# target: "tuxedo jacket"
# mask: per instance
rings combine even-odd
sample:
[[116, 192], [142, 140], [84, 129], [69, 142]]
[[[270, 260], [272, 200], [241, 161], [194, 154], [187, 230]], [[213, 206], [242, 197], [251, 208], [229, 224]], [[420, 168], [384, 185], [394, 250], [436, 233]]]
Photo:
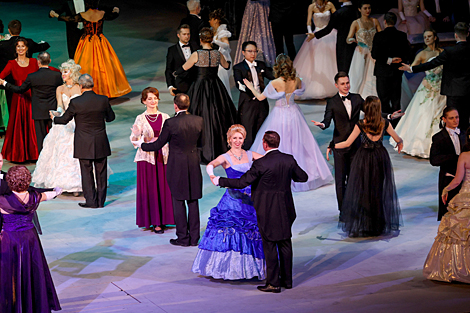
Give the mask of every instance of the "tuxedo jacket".
[[76, 123], [74, 139], [74, 158], [81, 159], [88, 159], [90, 160], [101, 159], [111, 155], [111, 151], [106, 131], [106, 122], [112, 122], [115, 118], [115, 114], [109, 103], [108, 97], [102, 95], [98, 95], [92, 91], [85, 91], [81, 96], [71, 99], [67, 111], [60, 117], [54, 117], [53, 122], [57, 124], [66, 124], [74, 118]]
[[453, 12], [454, 16], [454, 21], [457, 22], [462, 22], [469, 23], [470, 21], [470, 5], [468, 1], [469, 0], [454, 0], [453, 2], [452, 0], [452, 5], [451, 12]]
[[202, 176], [200, 166], [199, 153], [198, 148], [201, 148], [203, 144], [203, 118], [186, 112], [182, 112], [171, 118], [167, 119], [163, 125], [161, 132], [157, 140], [152, 143], [143, 143], [140, 148], [144, 151], [158, 151], [167, 143], [169, 143], [169, 153], [167, 165], [167, 180], [172, 196], [177, 200], [193, 200], [202, 198]]
[[[441, 13], [439, 13], [443, 16], [447, 16], [451, 17], [452, 12], [452, 8], [451, 4], [455, 1], [443, 0], [438, 0]], [[435, 18], [437, 14], [436, 9], [436, 5], [435, 0], [424, 0], [424, 5], [427, 11]], [[468, 0], [464, 0], [462, 1], [466, 1]]]
[[[176, 70], [180, 69], [186, 61], [185, 57], [179, 42], [178, 43], [168, 48], [166, 60], [166, 67], [165, 74], [167, 86], [168, 87], [172, 86], [178, 89], [178, 91], [183, 93], [187, 93], [191, 84], [195, 80], [197, 72], [194, 67], [187, 71], [179, 75], [175, 78], [173, 74]], [[193, 48], [191, 44], [190, 45], [191, 53], [198, 49], [197, 48]]]
[[402, 76], [403, 72], [398, 69], [401, 65], [401, 62], [397, 63], [387, 64], [388, 58], [398, 57], [401, 58], [403, 63], [408, 63], [411, 49], [406, 33], [398, 30], [394, 27], [386, 27], [383, 31], [376, 33], [373, 40], [371, 55], [376, 61], [374, 71], [374, 76], [381, 77]]
[[[432, 137], [432, 143], [430, 153], [430, 162], [432, 166], [440, 166], [440, 177], [448, 173], [454, 176], [456, 172], [459, 155], [456, 154], [454, 145], [446, 128], [444, 128]], [[460, 146], [462, 150], [466, 140], [465, 132], [462, 130], [459, 137], [460, 141]]]
[[252, 167], [242, 176], [238, 179], [230, 179], [221, 177], [219, 180], [219, 186], [240, 189], [250, 185], [252, 186], [252, 193], [251, 197], [256, 211], [259, 229], [262, 236], [263, 240], [274, 241], [279, 241], [292, 238], [291, 228], [296, 216], [295, 208], [291, 190], [291, 181], [300, 182], [307, 182], [308, 176], [304, 170], [299, 166], [293, 156], [275, 150], [265, 154], [263, 157], [253, 162]]
[[32, 93], [32, 118], [35, 120], [46, 120], [50, 119], [49, 110], [57, 110], [56, 88], [63, 84], [61, 73], [48, 68], [41, 68], [37, 71], [29, 74], [21, 86], [16, 86], [9, 83], [6, 84], [6, 89], [16, 93], [23, 93], [30, 89]]
[[[8, 61], [16, 59], [16, 43], [18, 36], [13, 36], [8, 40], [0, 41], [0, 72], [4, 69]], [[47, 42], [43, 43], [37, 43], [27, 37], [28, 47], [27, 57], [31, 58], [34, 53], [42, 52], [47, 50], [51, 46]]]
[[191, 47], [195, 49], [195, 50], [199, 49], [200, 45], [199, 34], [200, 30], [204, 27], [209, 25], [203, 21], [203, 19], [196, 16], [192, 14], [188, 14], [186, 17], [181, 20], [180, 25], [186, 24], [190, 26], [190, 39]]
[[442, 79], [441, 84], [441, 94], [448, 96], [466, 96], [470, 95], [470, 44], [466, 42], [460, 42], [452, 47], [446, 47], [443, 52], [438, 55], [437, 57], [426, 63], [411, 67], [413, 72], [421, 72], [429, 70], [438, 66], [443, 65]]
[[270, 0], [269, 21], [273, 23], [286, 23], [286, 27], [292, 22], [292, 18], [294, 14], [294, 8], [298, 2], [290, 0]]
[[[252, 73], [247, 62], [245, 60], [233, 66], [233, 73], [236, 87], [239, 88], [239, 83], [244, 85], [243, 79], [246, 79], [253, 83]], [[271, 80], [275, 79], [272, 69], [265, 64], [264, 62], [260, 61], [256, 61], [257, 65], [255, 66], [258, 77], [261, 92], [265, 89], [264, 78]], [[240, 91], [239, 103], [238, 108], [244, 103], [252, 100], [254, 96], [251, 90], [245, 87], [246, 91]]]

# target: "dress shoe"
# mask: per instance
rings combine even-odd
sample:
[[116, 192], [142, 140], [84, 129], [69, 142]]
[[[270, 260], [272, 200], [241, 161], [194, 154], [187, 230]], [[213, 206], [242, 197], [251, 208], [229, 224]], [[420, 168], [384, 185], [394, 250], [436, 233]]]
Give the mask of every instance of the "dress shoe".
[[190, 246], [198, 246], [198, 243], [192, 244], [191, 242]]
[[182, 246], [186, 247], [190, 245], [188, 244], [183, 244], [177, 241], [177, 239], [170, 239], [170, 244], [178, 246]]
[[164, 233], [164, 229], [162, 228], [158, 229], [160, 230], [154, 229], [154, 233], [159, 234], [163, 234]]
[[264, 292], [280, 293], [281, 291], [281, 287], [275, 287], [269, 284], [268, 284], [264, 286], [258, 286], [257, 289]]
[[97, 206], [88, 205], [87, 203], [78, 203], [79, 206], [86, 208], [91, 208], [95, 209], [99, 207]]

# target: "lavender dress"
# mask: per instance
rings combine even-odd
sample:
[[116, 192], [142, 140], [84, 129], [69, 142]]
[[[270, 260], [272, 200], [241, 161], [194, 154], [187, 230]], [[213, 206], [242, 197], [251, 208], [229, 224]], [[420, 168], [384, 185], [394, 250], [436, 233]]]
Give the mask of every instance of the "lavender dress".
[[3, 220], [3, 228], [0, 234], [0, 312], [42, 313], [61, 310], [59, 302], [45, 256], [37, 233], [32, 222], [33, 215], [39, 205], [41, 194], [30, 190], [28, 203], [24, 204], [12, 193], [5, 196], [0, 196], [0, 207], [10, 214], [2, 214]]

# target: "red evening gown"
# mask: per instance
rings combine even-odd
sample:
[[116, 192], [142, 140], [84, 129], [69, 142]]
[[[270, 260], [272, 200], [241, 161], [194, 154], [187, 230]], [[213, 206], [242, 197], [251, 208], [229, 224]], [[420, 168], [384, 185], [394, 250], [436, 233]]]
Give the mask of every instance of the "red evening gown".
[[[22, 162], [38, 160], [38, 150], [34, 122], [32, 118], [31, 99], [31, 91], [29, 90], [22, 94], [13, 94], [10, 110], [10, 114], [4, 142], [2, 150], [3, 158], [12, 162]], [[28, 74], [38, 71], [38, 66], [36, 58], [30, 58], [28, 67], [22, 67], [14, 60], [10, 60], [4, 69], [0, 74], [0, 78], [4, 79], [7, 75], [12, 74], [15, 85], [20, 86], [26, 79]]]

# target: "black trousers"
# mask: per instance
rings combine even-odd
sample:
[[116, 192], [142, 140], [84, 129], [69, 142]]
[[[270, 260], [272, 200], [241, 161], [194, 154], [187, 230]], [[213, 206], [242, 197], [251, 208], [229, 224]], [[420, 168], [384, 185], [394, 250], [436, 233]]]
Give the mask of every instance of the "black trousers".
[[357, 151], [357, 140], [351, 147], [344, 149], [333, 149], [334, 160], [335, 178], [336, 195], [337, 197], [338, 209], [341, 210], [342, 206], [343, 197], [344, 197], [347, 185], [347, 181], [349, 176], [352, 161], [356, 151]]
[[39, 120], [35, 119], [34, 121], [36, 136], [37, 143], [38, 149], [38, 153], [41, 153], [43, 147], [43, 143], [44, 139], [48, 133], [48, 132], [52, 126], [52, 120], [50, 119]]
[[82, 186], [83, 192], [87, 205], [91, 206], [104, 207], [106, 199], [107, 189], [107, 157], [99, 159], [79, 159], [81, 173], [82, 179]]
[[389, 77], [379, 76], [376, 77], [377, 81], [377, 93], [382, 105], [382, 112], [387, 113], [392, 113], [396, 111], [401, 109], [401, 94], [402, 72]]
[[252, 100], [243, 102], [238, 111], [240, 124], [244, 126], [246, 130], [246, 137], [244, 141], [243, 147], [246, 151], [251, 147], [261, 126], [269, 113], [269, 105], [266, 99], [262, 101]]
[[[172, 198], [174, 217], [176, 228], [177, 242], [186, 245], [197, 245], [200, 237], [200, 226], [199, 211], [198, 200], [179, 200]], [[187, 214], [185, 202], [187, 203], [188, 208], [188, 212]]]
[[284, 52], [284, 40], [287, 48], [287, 53], [292, 61], [295, 59], [296, 53], [295, 47], [293, 39], [293, 31], [292, 27], [287, 25], [288, 24], [281, 22], [282, 23], [275, 22], [277, 23], [271, 23], [276, 51], [276, 56]]
[[459, 113], [459, 117], [460, 121], [459, 123], [459, 127], [462, 131], [466, 132], [469, 126], [470, 109], [469, 102], [469, 97], [467, 96], [447, 96], [446, 103], [447, 107], [453, 107], [457, 109]]
[[292, 285], [292, 266], [293, 262], [292, 243], [290, 238], [279, 241], [270, 241], [262, 238], [264, 254], [265, 254], [267, 278], [266, 282], [272, 286], [279, 287], [284, 284], [288, 285]]

